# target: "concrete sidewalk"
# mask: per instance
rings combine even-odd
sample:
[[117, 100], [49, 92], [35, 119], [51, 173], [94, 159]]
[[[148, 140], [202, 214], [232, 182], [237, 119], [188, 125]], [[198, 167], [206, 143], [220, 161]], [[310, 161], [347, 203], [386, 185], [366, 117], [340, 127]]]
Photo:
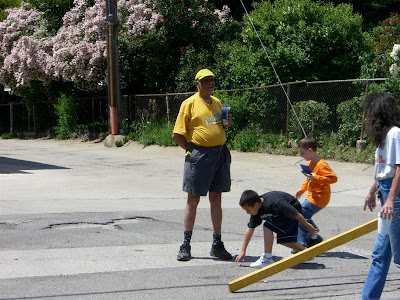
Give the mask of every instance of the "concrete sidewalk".
[[[250, 262], [255, 261], [262, 252], [262, 230], [257, 230], [249, 246], [244, 267], [234, 263], [215, 260], [209, 256], [212, 232], [208, 201], [205, 197], [201, 199], [192, 242], [192, 260], [188, 262], [176, 262], [176, 255], [182, 240], [182, 218], [186, 195], [181, 190], [184, 151], [177, 147], [143, 147], [135, 143], [119, 148], [107, 148], [102, 144], [73, 141], [33, 140], [0, 140], [0, 299], [232, 299], [358, 299], [370, 264], [370, 257], [376, 233], [371, 233], [318, 257], [311, 262], [303, 263], [235, 293], [229, 293], [227, 283], [252, 271], [248, 266]], [[227, 250], [236, 256], [241, 245], [248, 217], [237, 204], [243, 189], [253, 189], [260, 193], [272, 190], [282, 190], [293, 194], [304, 180], [298, 164], [304, 161], [299, 157], [276, 156], [258, 153], [239, 153], [232, 150], [232, 191], [223, 195], [224, 218], [223, 223], [223, 238]], [[332, 198], [328, 207], [314, 217], [325, 238], [329, 238], [375, 218], [377, 213], [364, 212], [362, 208], [365, 195], [372, 182], [373, 165], [329, 162], [339, 177], [338, 183], [332, 185]], [[388, 278], [383, 299], [400, 299], [400, 273], [392, 265]], [[280, 245], [274, 245], [274, 259], [290, 256], [290, 250]]]

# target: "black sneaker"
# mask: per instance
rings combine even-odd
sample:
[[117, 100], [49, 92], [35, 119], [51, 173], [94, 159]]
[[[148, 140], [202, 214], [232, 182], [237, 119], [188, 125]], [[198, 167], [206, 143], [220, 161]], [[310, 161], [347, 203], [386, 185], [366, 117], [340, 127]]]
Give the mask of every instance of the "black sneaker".
[[180, 247], [179, 254], [178, 252], [177, 259], [179, 261], [189, 261], [191, 258], [191, 246], [187, 244], [182, 244]]
[[218, 258], [224, 260], [230, 260], [232, 259], [232, 255], [225, 249], [223, 242], [220, 242], [212, 246], [211, 251], [210, 250], [210, 255]]
[[323, 240], [323, 238], [319, 235], [318, 234], [317, 239], [312, 239], [310, 238], [309, 240], [308, 247], [311, 247], [317, 244], [322, 242]]

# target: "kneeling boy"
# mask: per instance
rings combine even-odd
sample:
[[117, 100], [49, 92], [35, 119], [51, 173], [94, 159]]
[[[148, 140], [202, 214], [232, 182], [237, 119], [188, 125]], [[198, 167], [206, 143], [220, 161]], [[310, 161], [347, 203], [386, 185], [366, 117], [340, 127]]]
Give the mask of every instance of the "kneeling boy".
[[236, 262], [244, 261], [247, 247], [254, 232], [255, 228], [261, 224], [263, 219], [265, 220], [263, 228], [264, 238], [264, 254], [255, 262], [249, 265], [254, 268], [264, 267], [275, 262], [272, 258], [273, 236], [274, 231], [277, 235], [277, 243], [299, 251], [307, 249], [297, 241], [298, 228], [299, 222], [313, 235], [318, 231], [309, 223], [305, 220], [301, 213], [302, 209], [301, 205], [297, 199], [291, 195], [287, 193], [279, 191], [272, 191], [259, 196], [254, 190], [247, 190], [242, 193], [239, 204], [247, 213], [251, 215], [245, 234], [241, 252], [236, 258]]

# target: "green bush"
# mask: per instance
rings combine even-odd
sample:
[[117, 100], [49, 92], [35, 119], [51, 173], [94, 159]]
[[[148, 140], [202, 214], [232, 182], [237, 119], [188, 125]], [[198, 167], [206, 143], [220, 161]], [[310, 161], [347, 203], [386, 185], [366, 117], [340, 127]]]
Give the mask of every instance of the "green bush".
[[172, 137], [173, 126], [168, 124], [167, 120], [155, 121], [156, 120], [148, 121], [137, 121], [130, 124], [129, 125], [126, 119], [123, 123], [123, 130], [126, 135], [127, 140], [133, 140], [138, 142], [146, 146], [150, 145], [171, 146], [175, 146], [176, 144]]
[[58, 103], [54, 105], [56, 113], [58, 117], [57, 125], [54, 127], [56, 135], [56, 139], [66, 139], [73, 138], [77, 136], [76, 130], [77, 122], [77, 111], [76, 100], [74, 97], [66, 95], [67, 94], [62, 93], [58, 99]]
[[357, 97], [340, 103], [337, 107], [337, 117], [340, 121], [340, 125], [338, 131], [338, 138], [341, 143], [345, 145], [351, 146], [355, 146], [356, 142], [360, 137], [361, 128], [363, 115], [362, 108], [363, 97]]
[[172, 139], [172, 135], [173, 127], [168, 125], [166, 121], [161, 123], [155, 123], [146, 130], [141, 133], [137, 141], [142, 144], [146, 146], [151, 145], [168, 146], [172, 146], [176, 145], [175, 141]]
[[[313, 100], [303, 101], [299, 102], [294, 105], [294, 109], [300, 122], [304, 129], [307, 136], [312, 136], [318, 139], [319, 136], [326, 132], [329, 124], [329, 118], [331, 114], [330, 108], [327, 104], [323, 103], [319, 103]], [[292, 109], [290, 114], [289, 127], [289, 132], [291, 137], [295, 139], [301, 139], [304, 135], [303, 131]]]
[[[359, 75], [361, 66], [359, 56], [369, 49], [365, 36], [362, 31], [362, 17], [354, 13], [351, 5], [347, 4], [334, 5], [331, 1], [320, 2], [308, 0], [277, 0], [273, 1], [252, 1], [254, 8], [250, 14], [251, 24], [248, 17], [243, 18], [243, 28], [240, 40], [233, 40], [220, 45], [216, 54], [216, 70], [223, 75], [221, 79], [223, 88], [257, 86], [276, 83], [276, 76], [269, 60], [260, 44], [258, 35], [268, 51], [270, 57], [282, 82], [289, 82], [299, 80], [326, 80], [350, 78], [355, 78]], [[253, 29], [253, 25], [257, 30], [257, 35]]]
[[17, 137], [17, 133], [15, 132], [11, 132], [13, 133], [5, 133], [1, 135], [1, 139], [12, 139]]
[[369, 85], [369, 93], [376, 92], [386, 92], [392, 94], [397, 100], [397, 102], [400, 106], [400, 81], [396, 80], [387, 80], [381, 83], [373, 83]]
[[235, 135], [247, 128], [252, 124], [257, 124], [265, 132], [276, 132], [285, 118], [285, 114], [286, 106], [278, 105], [277, 99], [266, 90], [255, 90], [251, 91], [247, 91], [238, 95], [237, 93], [232, 95], [215, 93], [214, 95], [221, 100], [222, 103], [226, 102], [231, 106], [232, 118], [232, 124], [227, 132], [226, 131], [228, 140], [233, 140]]
[[234, 138], [232, 145], [234, 149], [239, 151], [246, 152], [256, 152], [265, 146], [264, 136], [261, 128], [253, 125], [249, 127], [239, 132]]

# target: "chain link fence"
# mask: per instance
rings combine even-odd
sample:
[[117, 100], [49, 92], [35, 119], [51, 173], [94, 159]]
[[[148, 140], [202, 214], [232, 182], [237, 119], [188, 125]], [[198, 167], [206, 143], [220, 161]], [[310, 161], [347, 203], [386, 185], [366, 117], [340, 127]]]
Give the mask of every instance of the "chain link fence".
[[[299, 120], [297, 116], [299, 112], [293, 113], [295, 107], [303, 101], [311, 101], [325, 104], [329, 110], [319, 112], [327, 120], [322, 124], [324, 132], [335, 132], [339, 129], [341, 122], [337, 114], [338, 105], [356, 97], [363, 97], [368, 91], [371, 84], [380, 84], [390, 79], [384, 78], [380, 79], [367, 79], [324, 81], [309, 82], [303, 81], [251, 88], [224, 90], [217, 90], [214, 94], [223, 102], [227, 101], [232, 106], [233, 121], [245, 124], [257, 124], [266, 133], [276, 133], [283, 134], [289, 139], [295, 125], [307, 128], [305, 135], [312, 135], [313, 125], [300, 124], [311, 120]], [[130, 98], [133, 115], [129, 115], [129, 122], [148, 117], [166, 118], [169, 124], [173, 123], [179, 111], [181, 102], [194, 93], [178, 93], [143, 95], [136, 95]], [[362, 116], [358, 120], [361, 126]], [[153, 103], [157, 104], [155, 109]], [[243, 110], [247, 112], [243, 114]]]
[[[324, 103], [329, 112], [321, 111], [327, 121], [323, 125], [325, 131], [336, 132], [340, 126], [340, 120], [337, 115], [337, 108], [340, 103], [354, 98], [363, 96], [368, 90], [372, 83], [382, 83], [390, 79], [364, 79], [308, 82], [304, 81], [259, 87], [227, 90], [217, 90], [214, 94], [224, 102], [226, 101], [231, 105], [234, 121], [246, 124], [257, 124], [267, 133], [276, 133], [283, 134], [289, 139], [294, 122], [299, 123], [297, 115], [293, 113], [294, 109], [300, 102], [312, 100], [317, 103]], [[180, 106], [183, 100], [194, 94], [194, 92], [181, 93], [126, 95], [122, 95], [119, 110], [120, 129], [123, 122], [130, 123], [140, 121], [145, 121], [150, 118], [165, 121], [172, 126], [178, 114]], [[0, 105], [0, 132], [51, 132], [56, 124], [57, 120], [53, 103], [36, 102], [30, 105], [20, 102], [12, 102]], [[106, 129], [108, 122], [109, 110], [107, 97], [77, 98], [78, 123], [92, 133]], [[310, 134], [309, 130], [314, 126], [301, 125], [307, 127], [306, 134]], [[102, 127], [96, 126], [99, 122], [107, 125]], [[248, 112], [241, 115], [242, 109]], [[361, 116], [359, 123], [363, 122]]]

